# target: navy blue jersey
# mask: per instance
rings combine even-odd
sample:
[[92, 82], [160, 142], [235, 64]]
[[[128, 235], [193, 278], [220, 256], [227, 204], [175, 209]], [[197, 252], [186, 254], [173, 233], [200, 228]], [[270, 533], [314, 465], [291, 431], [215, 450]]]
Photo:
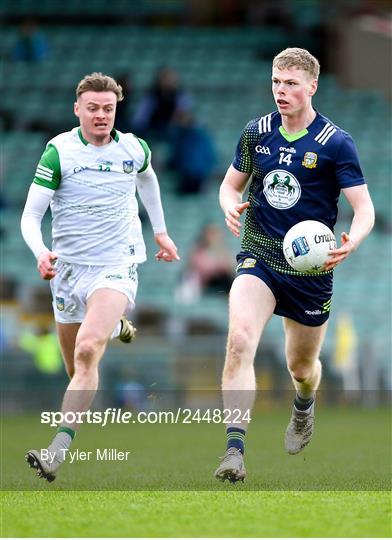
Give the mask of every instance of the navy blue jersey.
[[333, 230], [337, 216], [337, 205], [340, 189], [365, 184], [354, 143], [350, 135], [335, 125], [330, 120], [318, 113], [313, 121], [307, 128], [296, 134], [290, 136], [282, 127], [281, 116], [277, 111], [260, 118], [249, 121], [242, 133], [237, 147], [233, 166], [239, 171], [252, 174], [249, 195], [250, 206], [247, 211], [241, 250], [263, 260], [272, 268], [280, 272], [298, 275], [302, 275], [291, 268], [284, 258], [282, 248], [283, 237], [292, 226], [303, 220], [318, 220]]

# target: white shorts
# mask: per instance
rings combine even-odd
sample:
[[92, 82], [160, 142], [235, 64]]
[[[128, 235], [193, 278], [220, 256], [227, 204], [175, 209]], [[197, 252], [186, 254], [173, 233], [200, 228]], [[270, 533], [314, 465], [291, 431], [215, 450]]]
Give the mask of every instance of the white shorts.
[[138, 284], [137, 264], [117, 266], [105, 266], [83, 265], [59, 261], [55, 262], [56, 275], [50, 282], [55, 320], [61, 323], [81, 323], [85, 317], [87, 300], [92, 293], [98, 289], [107, 288], [116, 290], [126, 295], [128, 299], [128, 304], [125, 312], [127, 316], [134, 307]]

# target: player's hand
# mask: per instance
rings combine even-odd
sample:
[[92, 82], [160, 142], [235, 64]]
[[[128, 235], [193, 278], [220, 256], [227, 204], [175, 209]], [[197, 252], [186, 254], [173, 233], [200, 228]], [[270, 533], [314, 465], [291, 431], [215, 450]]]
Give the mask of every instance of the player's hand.
[[39, 272], [42, 279], [46, 280], [50, 280], [56, 275], [56, 271], [54, 267], [54, 263], [58, 258], [57, 254], [51, 251], [43, 251], [38, 257], [37, 263], [37, 267]]
[[163, 260], [167, 262], [177, 261], [181, 259], [180, 258], [177, 253], [177, 248], [174, 243], [168, 235], [167, 233], [159, 233], [154, 236], [156, 242], [160, 249], [156, 254], [155, 257], [157, 261]]
[[233, 207], [229, 207], [226, 211], [225, 216], [225, 221], [228, 228], [236, 237], [240, 237], [240, 231], [241, 223], [239, 219], [241, 215], [250, 204], [248, 201], [243, 203], [234, 205]]
[[326, 271], [332, 270], [335, 267], [348, 257], [349, 254], [356, 249], [356, 245], [346, 232], [342, 232], [341, 237], [341, 247], [335, 249], [330, 251], [329, 252], [330, 257], [325, 264], [324, 269]]

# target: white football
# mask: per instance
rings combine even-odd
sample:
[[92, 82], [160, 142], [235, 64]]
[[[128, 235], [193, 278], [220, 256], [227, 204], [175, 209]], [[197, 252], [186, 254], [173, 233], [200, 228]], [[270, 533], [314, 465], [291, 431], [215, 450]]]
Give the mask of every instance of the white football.
[[284, 238], [283, 243], [283, 250], [285, 258], [291, 267], [297, 271], [309, 274], [320, 272], [329, 256], [328, 252], [336, 247], [336, 240], [333, 232], [327, 226], [320, 222], [312, 220], [307, 220], [298, 223], [289, 229]]

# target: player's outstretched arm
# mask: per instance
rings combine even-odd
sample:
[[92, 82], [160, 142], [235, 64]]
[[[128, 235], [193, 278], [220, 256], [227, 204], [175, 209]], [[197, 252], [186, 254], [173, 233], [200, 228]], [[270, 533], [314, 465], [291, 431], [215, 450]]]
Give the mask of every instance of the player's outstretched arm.
[[240, 237], [240, 226], [241, 228], [240, 216], [249, 205], [249, 202], [242, 202], [242, 196], [250, 176], [250, 174], [240, 172], [231, 165], [229, 168], [221, 185], [219, 195], [219, 199], [220, 205], [225, 215], [226, 224], [228, 228], [236, 237]]
[[159, 183], [155, 172], [150, 163], [146, 170], [136, 175], [136, 182], [137, 190], [141, 200], [148, 214], [154, 233], [155, 234], [166, 232], [166, 228], [160, 193]]
[[163, 260], [167, 262], [175, 261], [180, 259], [177, 253], [177, 249], [174, 243], [167, 233], [164, 217], [157, 177], [151, 165], [149, 165], [145, 171], [137, 175], [137, 187], [141, 200], [147, 211], [154, 233], [155, 240], [160, 249], [155, 256], [156, 260]]
[[330, 258], [325, 266], [325, 270], [331, 270], [349, 256], [351, 252], [356, 250], [359, 245], [363, 241], [373, 228], [375, 219], [374, 207], [369, 194], [366, 184], [343, 189], [343, 193], [354, 210], [354, 214], [349, 233], [342, 232], [341, 237], [341, 246], [336, 249], [329, 252]]
[[55, 270], [52, 263], [57, 259], [57, 255], [46, 247], [43, 241], [41, 229], [41, 225], [42, 219], [54, 195], [54, 191], [45, 187], [33, 183], [30, 188], [21, 220], [21, 231], [24, 239], [36, 258], [37, 260], [37, 267], [42, 279], [49, 280], [53, 278], [55, 274]]

